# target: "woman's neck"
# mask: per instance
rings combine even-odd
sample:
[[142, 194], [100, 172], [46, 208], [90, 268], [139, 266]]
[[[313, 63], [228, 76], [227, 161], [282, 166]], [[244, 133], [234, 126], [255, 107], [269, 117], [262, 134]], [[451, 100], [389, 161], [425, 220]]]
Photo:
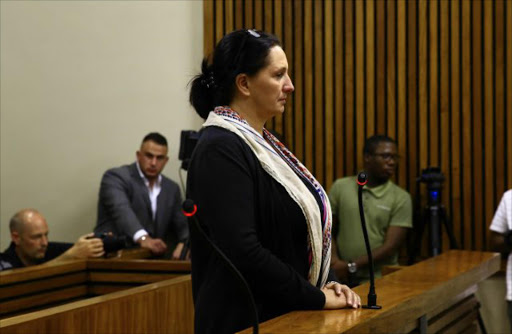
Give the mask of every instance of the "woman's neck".
[[256, 112], [252, 111], [254, 109], [243, 103], [232, 102], [229, 106], [232, 110], [238, 113], [241, 117], [247, 121], [252, 128], [262, 135], [263, 135], [263, 130], [266, 120], [262, 120], [257, 117]]

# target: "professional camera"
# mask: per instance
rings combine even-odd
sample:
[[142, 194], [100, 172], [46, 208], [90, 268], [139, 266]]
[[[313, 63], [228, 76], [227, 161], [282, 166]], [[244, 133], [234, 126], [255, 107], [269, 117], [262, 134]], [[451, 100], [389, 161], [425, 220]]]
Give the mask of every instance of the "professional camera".
[[120, 250], [128, 247], [127, 237], [123, 235], [121, 236], [116, 236], [110, 233], [101, 233], [95, 232], [93, 238], [98, 238], [102, 240], [105, 253], [106, 254]]
[[444, 182], [445, 178], [441, 171], [439, 167], [430, 167], [423, 169], [420, 176], [416, 181], [426, 183], [429, 196], [429, 203], [438, 203], [440, 199], [440, 193], [442, 186], [443, 181]]
[[417, 179], [421, 182], [427, 183], [427, 185], [433, 184], [435, 185], [439, 184], [439, 188], [441, 183], [445, 180], [445, 178], [440, 169], [440, 167], [429, 167], [427, 168], [422, 170], [421, 176]]
[[193, 151], [196, 145], [199, 138], [199, 132], [191, 130], [181, 130], [180, 148], [179, 153], [179, 158], [182, 162], [181, 168], [187, 171]]

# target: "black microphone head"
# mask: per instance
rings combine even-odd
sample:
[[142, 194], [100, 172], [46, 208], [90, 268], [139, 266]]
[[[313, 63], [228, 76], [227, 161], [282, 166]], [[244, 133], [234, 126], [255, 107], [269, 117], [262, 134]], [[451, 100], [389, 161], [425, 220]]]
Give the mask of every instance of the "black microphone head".
[[363, 171], [359, 173], [357, 178], [357, 182], [359, 186], [364, 186], [368, 181], [368, 175]]
[[184, 214], [189, 217], [193, 216], [197, 211], [197, 207], [192, 199], [187, 199], [183, 202], [182, 207], [182, 209]]

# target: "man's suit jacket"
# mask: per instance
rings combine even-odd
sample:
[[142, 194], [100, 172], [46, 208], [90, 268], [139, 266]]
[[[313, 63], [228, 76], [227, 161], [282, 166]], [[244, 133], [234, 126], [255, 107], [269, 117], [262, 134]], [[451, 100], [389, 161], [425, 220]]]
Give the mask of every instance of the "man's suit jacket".
[[188, 228], [187, 221], [181, 210], [182, 201], [179, 186], [173, 181], [162, 175], [161, 191], [157, 199], [157, 210], [154, 222], [148, 190], [138, 171], [136, 163], [107, 170], [103, 176], [100, 188], [98, 206], [98, 217], [95, 232], [111, 232], [117, 235], [126, 235], [130, 241], [133, 241], [133, 236], [139, 229], [145, 229], [152, 238], [160, 238], [165, 241], [174, 240], [181, 241], [188, 238]]

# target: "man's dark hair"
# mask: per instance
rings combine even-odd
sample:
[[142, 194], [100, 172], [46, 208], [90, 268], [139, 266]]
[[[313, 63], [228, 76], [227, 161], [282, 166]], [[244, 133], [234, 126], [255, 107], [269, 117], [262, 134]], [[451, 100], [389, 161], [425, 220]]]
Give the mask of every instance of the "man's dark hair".
[[374, 135], [366, 139], [363, 149], [363, 154], [370, 154], [368, 155], [374, 154], [377, 147], [381, 142], [387, 142], [392, 143], [396, 145], [396, 141], [389, 137], [385, 135]]
[[147, 141], [152, 141], [160, 145], [168, 147], [167, 141], [165, 137], [159, 133], [155, 132], [152, 132], [148, 134], [143, 138], [142, 143], [146, 142]]

